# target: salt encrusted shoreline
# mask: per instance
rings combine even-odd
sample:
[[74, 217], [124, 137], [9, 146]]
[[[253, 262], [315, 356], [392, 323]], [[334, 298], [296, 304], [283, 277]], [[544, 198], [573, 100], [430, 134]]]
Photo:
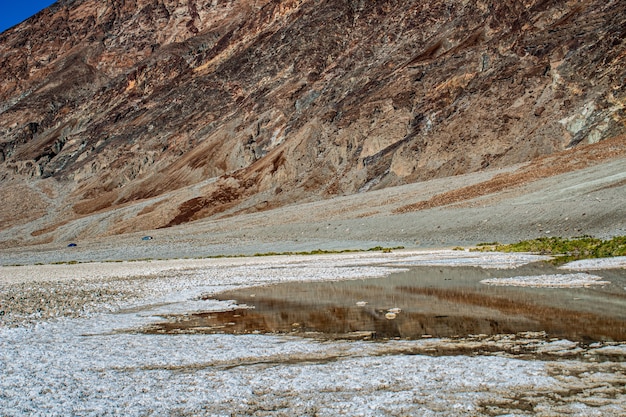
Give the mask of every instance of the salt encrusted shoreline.
[[622, 256], [620, 257], [605, 258], [595, 259], [587, 259], [575, 261], [566, 264], [561, 267], [562, 269], [571, 270], [596, 270], [605, 269], [626, 268], [626, 256]]
[[[158, 415], [237, 416], [340, 415], [388, 416], [397, 415], [478, 416], [500, 414], [531, 415], [519, 408], [520, 397], [533, 415], [619, 415], [626, 407], [626, 364], [618, 359], [626, 352], [625, 344], [602, 343], [586, 347], [574, 342], [548, 339], [542, 334], [484, 336], [478, 335], [462, 340], [391, 341], [384, 343], [336, 341], [320, 342], [293, 337], [261, 335], [147, 335], [133, 331], [171, 313], [228, 309], [228, 303], [199, 299], [199, 295], [234, 288], [280, 282], [349, 279], [384, 276], [407, 265], [480, 265], [493, 268], [510, 267], [536, 259], [526, 255], [483, 254], [455, 251], [400, 251], [389, 254], [367, 253], [336, 255], [216, 259], [10, 267], [0, 268], [0, 284], [3, 290], [12, 290], [17, 302], [61, 301], [59, 314], [24, 313], [14, 327], [0, 326], [0, 409], [5, 416], [38, 415], [125, 415], [129, 416]], [[468, 350], [500, 353], [468, 356], [455, 353]], [[523, 360], [516, 354], [520, 349], [531, 355]], [[542, 360], [529, 359], [536, 353]]]
[[[548, 257], [526, 254], [489, 253], [447, 250], [430, 250], [418, 251], [403, 250], [385, 254], [373, 252], [300, 256], [283, 256], [206, 259], [183, 259], [125, 262], [11, 266], [0, 267], [0, 325], [16, 325], [59, 317], [74, 317], [104, 311], [114, 311], [122, 305], [151, 297], [159, 299], [182, 285], [190, 290], [211, 285], [201, 278], [185, 281], [180, 278], [203, 276], [205, 270], [236, 271], [241, 274], [236, 280], [237, 285], [258, 285], [292, 280], [309, 281], [351, 279], [384, 276], [401, 268], [416, 266], [478, 266], [497, 269], [512, 269], [527, 263], [548, 259]], [[572, 288], [607, 284], [596, 276], [583, 273], [490, 279], [482, 281], [484, 284], [535, 287]], [[592, 260], [594, 268], [609, 268], [617, 264], [613, 258]], [[585, 268], [584, 260], [561, 267], [567, 269]], [[269, 271], [270, 275], [262, 274], [257, 278], [246, 281], [246, 275], [259, 276], [260, 271]], [[282, 275], [275, 271], [289, 271], [291, 267], [299, 272]], [[223, 278], [220, 286], [228, 285], [229, 279]], [[179, 284], [172, 284], [175, 276]]]
[[575, 288], [588, 287], [598, 285], [606, 285], [611, 283], [608, 281], [603, 281], [601, 277], [584, 273], [575, 273], [573, 274], [557, 274], [526, 276], [519, 276], [507, 278], [497, 278], [481, 280], [480, 282], [487, 285], [504, 286], [530, 287], [539, 288], [545, 287], [550, 288]]

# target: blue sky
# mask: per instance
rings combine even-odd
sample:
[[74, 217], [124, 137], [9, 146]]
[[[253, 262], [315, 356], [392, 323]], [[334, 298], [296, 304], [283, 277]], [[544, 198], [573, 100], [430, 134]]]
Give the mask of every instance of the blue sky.
[[7, 29], [25, 20], [38, 12], [56, 2], [53, 0], [0, 0], [0, 32], [3, 32]]

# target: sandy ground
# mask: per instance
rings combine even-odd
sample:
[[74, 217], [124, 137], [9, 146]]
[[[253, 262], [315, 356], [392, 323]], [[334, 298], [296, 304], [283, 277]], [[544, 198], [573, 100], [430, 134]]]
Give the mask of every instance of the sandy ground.
[[[357, 341], [319, 341], [287, 336], [257, 335], [150, 335], [139, 331], [167, 314], [224, 310], [231, 303], [200, 299], [200, 295], [238, 288], [282, 282], [357, 279], [368, 277], [383, 277], [401, 268], [419, 265], [479, 265], [489, 268], [513, 268], [541, 257], [519, 254], [499, 254], [456, 251], [398, 251], [391, 253], [361, 253], [337, 255], [154, 261], [0, 267], [0, 288], [4, 303], [13, 298], [12, 310], [4, 313], [0, 330], [0, 409], [3, 416], [119, 415], [222, 416], [405, 416], [409, 415], [466, 416], [514, 415], [519, 416], [589, 416], [624, 415], [626, 410], [626, 344], [599, 343], [588, 346], [565, 340], [549, 339], [539, 333], [456, 339], [394, 340], [380, 343]], [[459, 351], [476, 353], [459, 356]], [[527, 355], [516, 354], [521, 348]]]

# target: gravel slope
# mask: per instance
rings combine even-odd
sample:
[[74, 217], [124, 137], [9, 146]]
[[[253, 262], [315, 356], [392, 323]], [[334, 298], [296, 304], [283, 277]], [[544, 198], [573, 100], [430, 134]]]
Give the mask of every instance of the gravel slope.
[[[269, 211], [199, 221], [175, 227], [125, 235], [105, 236], [88, 240], [76, 239], [93, 219], [80, 219], [60, 228], [58, 240], [53, 243], [35, 246], [14, 246], [0, 250], [0, 265], [85, 261], [105, 261], [197, 257], [324, 249], [367, 249], [375, 246], [417, 248], [471, 246], [481, 242], [510, 242], [542, 236], [576, 236], [587, 234], [603, 238], [626, 234], [626, 159], [618, 158], [597, 165], [527, 182], [492, 193], [469, 197], [462, 201], [439, 207], [403, 212], [398, 210], [450, 190], [458, 190], [471, 185], [487, 184], [496, 176], [530, 168], [519, 167], [435, 180], [327, 200], [293, 205]], [[0, 232], [0, 238], [29, 233], [29, 228], [10, 228]], [[155, 238], [148, 241], [140, 240], [146, 233]], [[69, 242], [77, 242], [77, 247], [67, 248]]]

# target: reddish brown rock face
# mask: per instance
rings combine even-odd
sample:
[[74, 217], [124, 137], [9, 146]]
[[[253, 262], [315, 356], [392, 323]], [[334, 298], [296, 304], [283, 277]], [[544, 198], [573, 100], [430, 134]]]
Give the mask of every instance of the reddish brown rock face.
[[[68, 219], [137, 203], [134, 219], [128, 216], [101, 234], [173, 225], [216, 214], [261, 210], [304, 199], [316, 199], [513, 164], [576, 146], [618, 136], [626, 131], [624, 106], [626, 102], [626, 3], [619, 1], [526, 1], [299, 1], [95, 0], [62, 1], [0, 36], [0, 180], [32, 199], [33, 215], [18, 216], [21, 222], [40, 216], [47, 203], [49, 216], [40, 225], [46, 232]], [[4, 209], [0, 224], [11, 225], [11, 207]]]

